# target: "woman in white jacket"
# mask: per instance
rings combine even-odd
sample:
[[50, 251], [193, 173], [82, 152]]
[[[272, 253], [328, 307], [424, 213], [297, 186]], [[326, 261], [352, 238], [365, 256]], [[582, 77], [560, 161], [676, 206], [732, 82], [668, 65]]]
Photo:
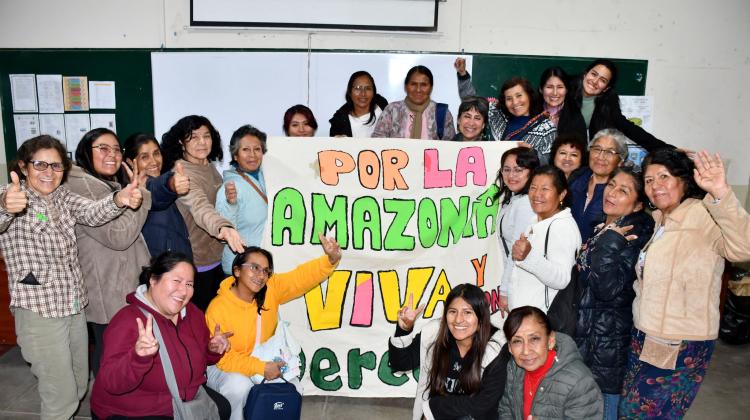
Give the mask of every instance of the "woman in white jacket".
[[571, 270], [575, 262], [575, 254], [581, 243], [580, 233], [569, 209], [565, 204], [567, 196], [567, 185], [564, 173], [558, 168], [551, 166], [544, 166], [537, 169], [532, 178], [528, 193], [530, 202], [535, 215], [526, 231], [512, 246], [511, 255], [514, 262], [508, 288], [508, 306], [510, 310], [522, 306], [534, 306], [546, 312], [558, 291], [566, 287], [570, 280]]

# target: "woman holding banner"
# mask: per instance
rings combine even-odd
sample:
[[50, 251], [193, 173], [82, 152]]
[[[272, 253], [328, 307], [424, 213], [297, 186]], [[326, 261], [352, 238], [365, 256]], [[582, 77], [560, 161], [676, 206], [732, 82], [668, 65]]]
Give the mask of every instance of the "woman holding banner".
[[498, 402], [503, 394], [506, 368], [510, 355], [504, 347], [505, 341], [502, 331], [491, 325], [489, 307], [483, 291], [475, 285], [461, 284], [452, 289], [445, 302], [445, 310], [441, 318], [431, 320], [418, 332], [413, 331], [414, 323], [424, 309], [424, 304], [414, 308], [413, 296], [409, 297], [408, 304], [399, 310], [395, 335], [389, 339], [390, 366], [393, 371], [408, 371], [418, 367], [421, 371], [413, 411], [413, 419], [432, 418], [452, 418], [497, 419]]
[[287, 273], [273, 274], [273, 259], [271, 253], [259, 247], [249, 247], [235, 258], [232, 265], [232, 275], [222, 282], [217, 296], [211, 303], [206, 312], [206, 321], [211, 332], [220, 327], [221, 331], [230, 331], [234, 334], [230, 339], [231, 347], [215, 366], [209, 366], [207, 371], [208, 385], [217, 390], [229, 400], [232, 407], [232, 420], [242, 420], [245, 401], [252, 385], [251, 376], [260, 375], [269, 380], [281, 377], [285, 365], [283, 361], [261, 360], [252, 355], [255, 345], [266, 341], [274, 335], [277, 326], [279, 306], [301, 296], [328, 278], [342, 258], [341, 248], [337, 242], [320, 234], [319, 238], [325, 255], [307, 262]]

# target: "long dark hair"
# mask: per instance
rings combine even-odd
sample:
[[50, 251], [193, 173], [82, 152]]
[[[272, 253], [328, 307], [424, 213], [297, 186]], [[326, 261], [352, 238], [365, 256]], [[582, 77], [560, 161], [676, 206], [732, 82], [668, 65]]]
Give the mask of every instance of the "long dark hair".
[[107, 181], [114, 181], [124, 187], [129, 181], [126, 171], [120, 166], [114, 176], [105, 176], [98, 174], [94, 168], [93, 161], [93, 151], [92, 144], [100, 137], [107, 134], [111, 135], [116, 139], [119, 148], [120, 141], [116, 134], [112, 131], [106, 128], [95, 128], [86, 133], [81, 139], [76, 149], [75, 155], [76, 163], [86, 172], [96, 178]]
[[207, 158], [209, 162], [220, 161], [223, 159], [223, 153], [220, 134], [205, 116], [191, 115], [182, 118], [175, 123], [167, 132], [163, 134], [161, 146], [163, 157], [163, 162], [162, 173], [172, 169], [176, 161], [184, 158], [184, 142], [190, 139], [192, 132], [203, 126], [207, 127], [210, 133], [212, 141], [211, 150]]
[[444, 305], [445, 308], [435, 342], [432, 346], [432, 361], [429, 373], [423, 371], [423, 374], [428, 374], [428, 386], [425, 391], [432, 395], [447, 395], [446, 380], [451, 368], [450, 361], [450, 352], [455, 340], [447, 327], [447, 312], [452, 301], [459, 297], [465, 300], [472, 308], [477, 318], [477, 330], [472, 339], [471, 348], [464, 358], [464, 362], [458, 382], [459, 389], [466, 395], [472, 395], [479, 391], [481, 384], [481, 365], [487, 344], [491, 340], [492, 331], [489, 308], [484, 292], [475, 285], [466, 283], [455, 286], [448, 295]]
[[527, 194], [530, 183], [535, 170], [540, 164], [538, 156], [532, 149], [524, 147], [515, 147], [504, 152], [501, 158], [501, 166], [497, 173], [495, 181], [495, 185], [499, 188], [493, 197], [493, 201], [498, 199], [503, 196], [502, 205], [508, 204], [513, 194], [503, 180], [502, 175], [502, 167], [509, 156], [516, 156], [516, 162], [518, 166], [530, 170], [529, 176], [525, 185], [522, 191], [517, 194]]
[[149, 266], [143, 266], [139, 278], [139, 284], [147, 284], [147, 288], [150, 288], [150, 280], [154, 279], [158, 282], [164, 274], [174, 269], [176, 265], [183, 262], [188, 264], [192, 267], [194, 276], [197, 274], [195, 267], [191, 258], [181, 252], [173, 251], [166, 251], [161, 254], [151, 259]]
[[352, 73], [348, 82], [345, 97], [347, 109], [351, 112], [354, 108], [353, 100], [351, 94], [351, 90], [353, 89], [355, 80], [360, 77], [363, 76], [367, 77], [370, 81], [373, 87], [373, 96], [370, 102], [369, 109], [370, 116], [366, 124], [371, 124], [376, 119], [375, 114], [377, 91], [376, 85], [373, 78], [369, 72], [363, 70]]
[[[263, 255], [268, 260], [269, 268], [273, 271], [273, 258], [271, 253], [265, 249], [255, 246], [245, 247], [245, 250], [234, 258], [232, 265], [232, 275], [235, 269], [241, 269], [242, 264], [246, 263], [247, 259], [250, 255], [255, 253]], [[257, 306], [257, 311], [260, 316], [262, 310], [269, 310], [263, 307], [267, 290], [267, 283], [254, 296]]]

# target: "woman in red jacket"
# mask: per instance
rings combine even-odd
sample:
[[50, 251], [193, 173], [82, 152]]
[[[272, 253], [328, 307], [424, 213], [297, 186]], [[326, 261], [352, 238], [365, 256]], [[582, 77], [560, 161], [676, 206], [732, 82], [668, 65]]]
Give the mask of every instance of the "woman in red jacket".
[[125, 299], [129, 303], [113, 317], [104, 335], [104, 352], [99, 373], [94, 384], [91, 401], [91, 407], [94, 418], [111, 419], [145, 418], [150, 419], [169, 418], [173, 417], [172, 396], [166, 382], [159, 351], [160, 343], [153, 335], [153, 324], [158, 325], [172, 365], [180, 398], [186, 402], [194, 400], [202, 385], [208, 395], [216, 404], [221, 418], [228, 419], [230, 411], [229, 403], [218, 393], [205, 386], [205, 373], [207, 365], [216, 363], [229, 347], [228, 337], [231, 333], [221, 333], [218, 324], [211, 338], [205, 323], [203, 313], [189, 301], [193, 294], [195, 267], [186, 255], [174, 252], [165, 252], [153, 260], [151, 266], [145, 267], [140, 276], [141, 285]]

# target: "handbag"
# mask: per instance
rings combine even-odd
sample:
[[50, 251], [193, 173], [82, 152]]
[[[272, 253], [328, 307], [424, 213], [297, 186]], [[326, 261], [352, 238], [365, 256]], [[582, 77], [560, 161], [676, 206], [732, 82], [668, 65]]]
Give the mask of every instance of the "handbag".
[[[152, 328], [154, 336], [159, 343], [159, 353], [166, 381], [172, 397], [173, 415], [175, 420], [220, 420], [217, 404], [211, 398], [201, 385], [192, 401], [183, 401], [180, 396], [173, 369], [169, 355], [155, 318], [152, 322]], [[144, 309], [139, 307], [139, 308], [148, 318], [149, 312]]]
[[245, 420], [264, 420], [268, 419], [283, 420], [292, 420], [299, 419], [301, 415], [301, 409], [302, 397], [294, 385], [284, 379], [283, 382], [278, 382], [272, 383], [263, 381], [259, 384], [252, 387], [249, 393], [244, 407], [243, 414]]
[[[555, 295], [551, 303], [549, 301], [549, 287], [545, 285], [545, 303], [552, 330], [561, 332], [575, 338], [576, 328], [581, 291], [580, 283], [575, 264], [571, 270], [570, 279], [569, 283]], [[549, 235], [553, 221], [548, 228], [545, 237], [544, 254], [544, 258], [547, 259], [547, 252]]]
[[[261, 360], [278, 361], [284, 361], [286, 364], [282, 369], [282, 378], [287, 381], [299, 376], [301, 372], [301, 362], [299, 355], [301, 351], [301, 347], [292, 336], [289, 330], [289, 324], [281, 319], [279, 315], [276, 331], [273, 336], [263, 343], [260, 342], [261, 334], [261, 313], [256, 319], [256, 341], [251, 355]], [[255, 384], [261, 383], [266, 379], [260, 374], [255, 374], [250, 379]]]

